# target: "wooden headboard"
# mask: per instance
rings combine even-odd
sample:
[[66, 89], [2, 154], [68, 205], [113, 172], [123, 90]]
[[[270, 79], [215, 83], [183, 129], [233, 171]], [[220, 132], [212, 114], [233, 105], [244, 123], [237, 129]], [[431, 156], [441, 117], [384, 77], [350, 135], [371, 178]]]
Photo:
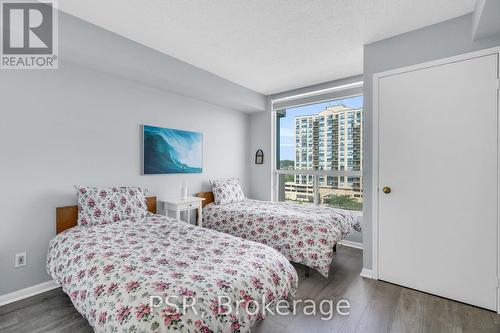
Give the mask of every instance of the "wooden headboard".
[[203, 200], [202, 203], [202, 207], [204, 207], [208, 204], [214, 202], [214, 197], [213, 192], [198, 192], [200, 193], [196, 193], [196, 197], [205, 198], [204, 202]]
[[[78, 206], [77, 205], [73, 206], [60, 207], [56, 208], [56, 235], [70, 228], [77, 226], [78, 214]], [[147, 197], [146, 200], [148, 211], [152, 213], [156, 214], [157, 208], [157, 202], [156, 197]]]

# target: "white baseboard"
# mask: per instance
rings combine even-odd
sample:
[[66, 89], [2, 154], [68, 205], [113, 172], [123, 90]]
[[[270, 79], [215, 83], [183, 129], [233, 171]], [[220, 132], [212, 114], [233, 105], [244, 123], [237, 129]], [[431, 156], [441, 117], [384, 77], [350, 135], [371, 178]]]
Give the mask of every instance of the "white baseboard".
[[341, 240], [343, 241], [339, 241], [338, 244], [341, 245], [354, 248], [363, 250], [363, 245], [362, 243], [346, 240]]
[[46, 282], [39, 284], [23, 289], [10, 293], [0, 296], [0, 306], [2, 306], [11, 303], [42, 293], [60, 287], [55, 281], [51, 280]]
[[360, 276], [366, 278], [371, 279], [373, 278], [373, 274], [371, 269], [369, 269], [363, 268], [360, 274]]

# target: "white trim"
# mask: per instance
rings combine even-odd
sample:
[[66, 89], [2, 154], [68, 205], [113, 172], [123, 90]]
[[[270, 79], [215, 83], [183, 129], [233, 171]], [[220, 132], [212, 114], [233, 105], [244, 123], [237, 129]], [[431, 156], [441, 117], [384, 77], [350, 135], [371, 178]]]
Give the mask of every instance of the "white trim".
[[318, 95], [323, 93], [330, 92], [345, 90], [352, 88], [362, 87], [363, 85], [363, 81], [357, 81], [359, 82], [355, 82], [338, 86], [331, 87], [312, 91], [310, 92], [302, 93], [272, 100], [273, 103], [302, 98], [304, 97]]
[[49, 281], [42, 283], [26, 288], [13, 292], [0, 296], [0, 306], [15, 302], [26, 298], [40, 294], [47, 291], [52, 290], [60, 286], [53, 280], [49, 280]]
[[363, 268], [360, 274], [360, 276], [364, 278], [373, 279], [373, 274], [371, 269], [369, 269]]
[[485, 56], [492, 55], [496, 54], [500, 52], [500, 47], [495, 47], [472, 52], [462, 54], [450, 57], [440, 59], [426, 62], [414, 65], [403, 67], [386, 71], [373, 74], [374, 79], [378, 79], [384, 77], [420, 70], [443, 65], [462, 61]]
[[310, 175], [319, 176], [323, 175], [328, 176], [337, 176], [358, 177], [362, 177], [363, 175], [362, 171], [344, 170], [345, 171], [329, 170], [299, 170], [301, 169], [293, 170], [284, 170], [276, 169], [274, 172], [277, 174], [282, 174], [293, 175], [297, 174], [302, 175]]
[[328, 93], [321, 94], [295, 99], [289, 101], [285, 101], [273, 103], [272, 107], [277, 110], [282, 109], [296, 108], [298, 107], [305, 106], [332, 101], [340, 99], [344, 99], [351, 98], [363, 95], [363, 86], [355, 87], [356, 88], [345, 89]]
[[[323, 170], [281, 170], [277, 169], [276, 152], [278, 148], [276, 145], [277, 144], [276, 131], [276, 111], [273, 106], [274, 103], [292, 99], [297, 99], [301, 97], [318, 95], [328, 91], [341, 91], [356, 87], [363, 87], [364, 81], [357, 81], [349, 84], [338, 85], [323, 89], [316, 90], [309, 92], [280, 98], [272, 99], [272, 97], [268, 97], [268, 107], [270, 107], [271, 125], [271, 155], [270, 159], [271, 163], [271, 172], [272, 176], [271, 181], [271, 201], [278, 201], [279, 174], [296, 174], [319, 175], [338, 176], [336, 175], [351, 177], [362, 177], [363, 175], [362, 171], [345, 171]], [[362, 96], [362, 93], [351, 96], [347, 96], [345, 97]], [[319, 101], [316, 103], [320, 103], [323, 101]], [[315, 188], [317, 184], [315, 181]]]
[[[497, 313], [500, 314], [500, 210], [500, 202], [497, 206], [497, 261], [498, 259], [497, 266]], [[497, 149], [500, 150], [500, 95], [500, 49], [498, 54], [497, 52], [497, 58], [498, 62], [497, 69], [498, 86], [497, 93], [497, 110], [498, 108], [497, 117]], [[497, 150], [497, 164], [499, 168], [497, 172], [497, 201], [500, 200], [500, 152]]]
[[344, 246], [359, 249], [363, 250], [363, 243], [347, 240], [342, 240], [338, 242], [338, 244]]
[[271, 166], [270, 164], [271, 174], [271, 189], [270, 187], [271, 195], [271, 201], [273, 202], [277, 201], [278, 197], [277, 192], [278, 188], [278, 184], [277, 175], [274, 171], [276, 170], [276, 110], [274, 110], [272, 106], [273, 102], [271, 98], [268, 98], [268, 106], [270, 109], [269, 113], [271, 118], [270, 122], [271, 124], [271, 153], [270, 160]]
[[372, 222], [372, 276], [374, 279], [378, 279], [378, 207], [378, 189], [379, 179], [378, 181], [379, 157], [378, 153], [379, 141], [378, 107], [379, 101], [379, 79], [375, 74], [373, 77], [373, 107], [372, 111], [373, 117], [372, 156], [372, 214], [371, 218]]
[[[373, 205], [371, 214], [372, 226], [372, 279], [379, 279], [379, 274], [378, 270], [379, 264], [378, 222], [378, 216], [379, 156], [379, 110], [378, 106], [379, 102], [379, 80], [384, 77], [438, 66], [466, 60], [496, 54], [500, 58], [500, 47], [494, 47], [485, 49], [427, 62], [373, 74], [373, 127], [372, 142], [373, 146], [372, 195], [372, 201]], [[500, 213], [497, 213], [497, 228], [498, 233], [497, 244], [497, 273], [500, 278]], [[497, 313], [500, 313], [500, 286], [497, 290]], [[496, 155], [499, 162], [499, 176], [500, 174], [500, 151]], [[499, 193], [498, 201], [500, 198], [500, 179], [498, 179]], [[497, 105], [499, 109], [498, 114], [500, 114], [500, 101]], [[497, 141], [500, 149], [500, 136]], [[499, 71], [500, 69], [500, 59], [499, 60]], [[500, 128], [500, 121], [498, 127]]]

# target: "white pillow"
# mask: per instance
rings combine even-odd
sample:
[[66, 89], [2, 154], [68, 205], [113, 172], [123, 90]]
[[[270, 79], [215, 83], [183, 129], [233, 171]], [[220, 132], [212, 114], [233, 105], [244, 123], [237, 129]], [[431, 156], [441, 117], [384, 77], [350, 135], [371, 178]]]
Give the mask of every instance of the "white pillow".
[[103, 224], [120, 221], [133, 218], [144, 218], [148, 213], [145, 194], [146, 190], [140, 187], [118, 187], [104, 188], [77, 186], [78, 194], [78, 225], [87, 226]]
[[212, 191], [214, 195], [214, 204], [219, 205], [243, 201], [245, 197], [242, 190], [240, 182], [238, 178], [231, 178], [233, 179], [221, 180], [216, 180], [211, 182], [212, 186]]

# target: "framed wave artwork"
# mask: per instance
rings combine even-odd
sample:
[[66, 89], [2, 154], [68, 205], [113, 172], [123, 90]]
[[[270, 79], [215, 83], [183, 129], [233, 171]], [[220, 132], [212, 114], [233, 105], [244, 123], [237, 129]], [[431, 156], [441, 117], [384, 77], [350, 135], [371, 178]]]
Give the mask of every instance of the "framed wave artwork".
[[199, 133], [174, 129], [143, 125], [143, 174], [163, 174], [186, 173], [201, 173], [203, 161], [203, 134]]

